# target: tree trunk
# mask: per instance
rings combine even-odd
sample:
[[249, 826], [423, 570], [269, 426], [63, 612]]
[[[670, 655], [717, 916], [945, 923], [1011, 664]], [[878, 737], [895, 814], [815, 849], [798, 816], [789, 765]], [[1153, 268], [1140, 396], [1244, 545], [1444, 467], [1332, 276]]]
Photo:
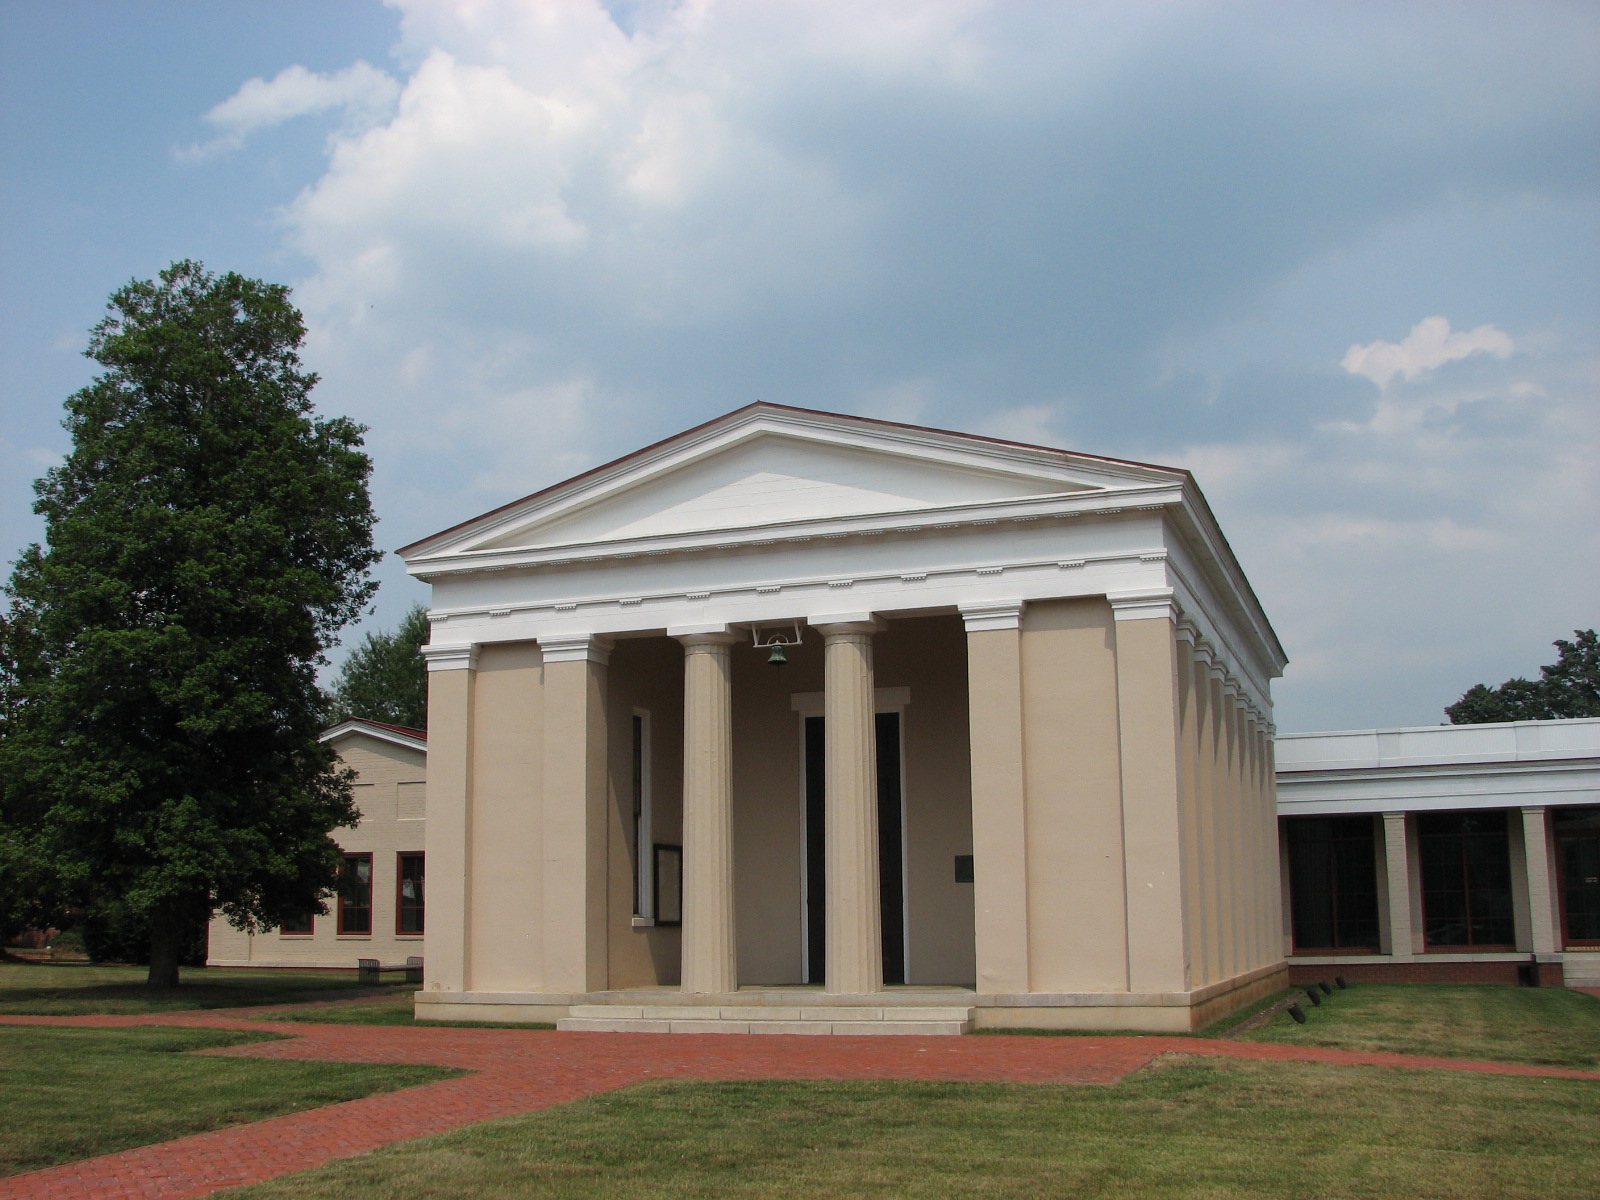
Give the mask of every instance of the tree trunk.
[[176, 988], [179, 984], [179, 960], [183, 923], [172, 909], [161, 909], [151, 914], [149, 927], [150, 937], [150, 953], [147, 986], [154, 988]]

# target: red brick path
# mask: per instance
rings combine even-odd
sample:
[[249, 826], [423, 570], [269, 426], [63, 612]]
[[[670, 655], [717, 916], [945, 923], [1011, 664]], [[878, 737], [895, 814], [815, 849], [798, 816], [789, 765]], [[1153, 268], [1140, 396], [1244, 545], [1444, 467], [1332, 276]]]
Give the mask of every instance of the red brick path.
[[470, 1075], [0, 1179], [0, 1200], [103, 1200], [198, 1197], [354, 1156], [388, 1144], [506, 1115], [529, 1112], [650, 1079], [877, 1079], [1112, 1084], [1165, 1053], [1286, 1061], [1413, 1067], [1484, 1073], [1600, 1080], [1600, 1072], [1263, 1044], [1164, 1037], [940, 1037], [660, 1035], [310, 1024], [247, 1020], [210, 1011], [121, 1017], [0, 1017], [0, 1023], [104, 1027], [162, 1025], [270, 1031], [296, 1035], [291, 1039], [206, 1052], [232, 1055], [379, 1063], [427, 1063], [469, 1069]]

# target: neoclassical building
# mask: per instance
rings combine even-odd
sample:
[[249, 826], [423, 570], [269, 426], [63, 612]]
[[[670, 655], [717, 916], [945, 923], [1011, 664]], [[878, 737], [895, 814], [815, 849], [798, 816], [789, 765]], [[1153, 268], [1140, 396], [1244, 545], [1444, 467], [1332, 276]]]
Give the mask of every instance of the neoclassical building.
[[428, 784], [429, 946], [418, 1012], [451, 1019], [557, 1021], [562, 1028], [827, 1032], [957, 1031], [975, 1026], [1188, 1030], [1221, 1018], [1286, 983], [1272, 754], [1270, 684], [1286, 663], [1281, 647], [1193, 478], [1176, 469], [769, 404], [756, 403], [402, 549], [410, 573], [432, 585]]

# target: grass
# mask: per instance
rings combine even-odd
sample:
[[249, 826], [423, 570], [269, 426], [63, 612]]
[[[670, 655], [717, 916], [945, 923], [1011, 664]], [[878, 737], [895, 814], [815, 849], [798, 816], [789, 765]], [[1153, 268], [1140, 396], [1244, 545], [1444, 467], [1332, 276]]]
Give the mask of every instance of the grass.
[[207, 1009], [286, 1003], [333, 996], [359, 986], [354, 973], [221, 968], [185, 968], [179, 988], [152, 991], [144, 983], [147, 968], [136, 966], [18, 963], [0, 963], [0, 1015], [49, 1015], [134, 1014], [202, 1008]]
[[157, 1027], [106, 1029], [0, 1026], [0, 1113], [0, 1174], [11, 1174], [450, 1077], [458, 1072], [432, 1066], [344, 1064], [191, 1055], [187, 1051], [274, 1039], [275, 1035]]
[[1283, 1012], [1239, 1039], [1285, 1044], [1477, 1059], [1600, 1070], [1600, 999], [1564, 989], [1474, 985], [1357, 983], [1325, 998], [1322, 1007], [1301, 1003], [1308, 1022], [1302, 1027]]
[[261, 1019], [314, 1023], [459, 1028], [541, 1029], [548, 1030], [556, 1028], [552, 1023], [517, 1023], [471, 1022], [416, 1019], [413, 1014], [412, 991], [407, 991], [402, 994], [363, 1005], [341, 1005], [262, 1015]]
[[1258, 1197], [1538, 1197], [1592, 1194], [1600, 1162], [1593, 1133], [1600, 1124], [1600, 1086], [1582, 1082], [1295, 1064], [1173, 1059], [1113, 1087], [819, 1082], [652, 1083], [516, 1118], [485, 1123], [231, 1193], [230, 1200], [370, 1200], [402, 1194], [413, 1200], [473, 1197], [483, 1200], [631, 1200], [669, 1196], [702, 1200], [871, 1198], [1029, 1200], [1067, 1196], [1149, 1200]]

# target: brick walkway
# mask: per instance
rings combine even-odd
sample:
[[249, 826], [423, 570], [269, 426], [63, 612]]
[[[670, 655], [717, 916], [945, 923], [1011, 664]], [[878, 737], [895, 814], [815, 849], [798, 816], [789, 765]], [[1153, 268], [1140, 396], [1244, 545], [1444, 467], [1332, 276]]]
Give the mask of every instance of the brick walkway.
[[470, 1069], [471, 1075], [112, 1154], [0, 1180], [0, 1200], [121, 1200], [127, 1198], [178, 1200], [300, 1171], [401, 1141], [497, 1117], [524, 1113], [651, 1079], [875, 1079], [1110, 1084], [1166, 1053], [1280, 1061], [1423, 1068], [1482, 1073], [1600, 1080], [1600, 1072], [1251, 1043], [1163, 1037], [831, 1037], [625, 1034], [312, 1024], [241, 1019], [236, 1013], [188, 1012], [119, 1017], [0, 1017], [0, 1023], [112, 1028], [155, 1025], [270, 1031], [294, 1035], [292, 1039], [207, 1051], [215, 1054], [378, 1063], [424, 1063]]

